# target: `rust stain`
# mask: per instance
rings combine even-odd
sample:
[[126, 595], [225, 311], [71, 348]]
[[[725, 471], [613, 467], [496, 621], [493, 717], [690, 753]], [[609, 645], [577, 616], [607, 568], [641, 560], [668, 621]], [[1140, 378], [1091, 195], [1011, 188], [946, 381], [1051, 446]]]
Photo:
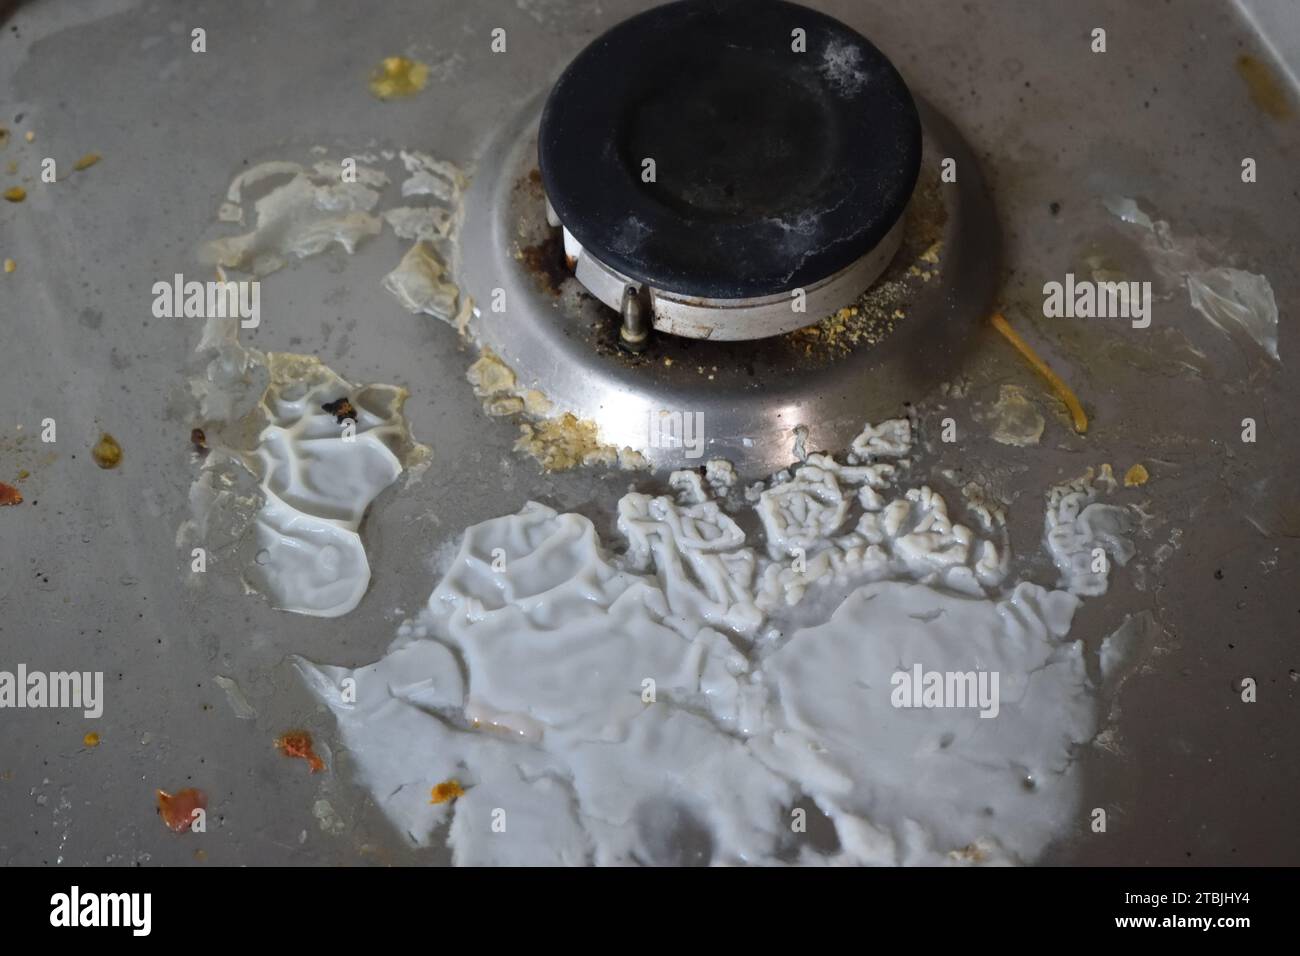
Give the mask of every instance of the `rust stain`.
[[566, 259], [559, 231], [553, 231], [544, 239], [536, 244], [520, 249], [519, 259], [538, 282], [542, 289], [554, 295], [558, 295], [565, 280], [571, 276], [571, 272], [566, 268]]

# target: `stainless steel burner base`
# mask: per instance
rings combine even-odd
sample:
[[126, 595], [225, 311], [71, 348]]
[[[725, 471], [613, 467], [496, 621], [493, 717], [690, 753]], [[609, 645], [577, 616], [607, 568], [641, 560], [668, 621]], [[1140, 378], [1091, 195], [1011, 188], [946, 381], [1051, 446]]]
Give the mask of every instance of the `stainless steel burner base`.
[[[739, 341], [766, 338], [806, 326], [810, 316], [825, 316], [849, 305], [884, 272], [902, 243], [905, 214], [876, 246], [849, 266], [807, 287], [762, 297], [743, 299], [721, 299], [684, 296], [643, 284], [621, 273], [583, 248], [567, 229], [563, 230], [565, 256], [573, 263], [574, 276], [581, 285], [607, 306], [620, 313], [628, 288], [647, 296], [653, 329], [666, 334], [717, 341]], [[548, 205], [548, 222], [558, 222]]]
[[[956, 158], [960, 181], [936, 186], [946, 218], [937, 272], [905, 304], [905, 317], [873, 340], [831, 347], [802, 330], [746, 342], [712, 341], [656, 334], [645, 352], [634, 356], [617, 347], [619, 318], [566, 273], [559, 233], [547, 222], [547, 207], [536, 171], [536, 132], [542, 100], [538, 97], [483, 154], [468, 196], [461, 238], [460, 285], [480, 303], [481, 313], [471, 327], [480, 345], [490, 348], [515, 370], [520, 388], [541, 390], [556, 409], [596, 423], [602, 442], [643, 452], [656, 469], [695, 466], [714, 456], [728, 459], [746, 476], [764, 475], [791, 462], [795, 427], [807, 427], [807, 449], [843, 449], [865, 421], [898, 415], [909, 402], [954, 373], [977, 326], [989, 313], [997, 290], [999, 234], [996, 216], [975, 158], [956, 130], [924, 102], [919, 103], [925, 134], [924, 170], [935, 172], [944, 157]], [[700, 422], [703, 442], [678, 444], [663, 438], [662, 422]], [[906, 251], [915, 221], [906, 216], [900, 239]], [[885, 277], [909, 266], [904, 252], [889, 268]], [[809, 322], [819, 321], [810, 296]], [[492, 312], [494, 297], [505, 309]]]

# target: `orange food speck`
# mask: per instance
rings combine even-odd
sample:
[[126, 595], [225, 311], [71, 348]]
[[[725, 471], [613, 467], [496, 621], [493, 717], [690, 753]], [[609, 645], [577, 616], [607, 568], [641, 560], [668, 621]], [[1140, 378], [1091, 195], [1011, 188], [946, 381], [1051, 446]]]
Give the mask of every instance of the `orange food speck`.
[[101, 739], [99, 734], [94, 732], [88, 732], [83, 738], [83, 745], [90, 748], [98, 746]]
[[322, 759], [315, 753], [311, 735], [305, 731], [289, 731], [276, 740], [276, 746], [285, 756], [305, 759], [308, 763], [311, 773], [326, 770], [325, 765]]
[[21, 504], [24, 500], [18, 489], [6, 483], [0, 482], [0, 506], [14, 505]]
[[158, 807], [164, 823], [170, 829], [177, 833], [188, 832], [194, 821], [194, 811], [207, 809], [207, 796], [203, 791], [193, 788], [186, 788], [173, 795], [160, 789], [156, 791]]
[[457, 779], [451, 779], [438, 784], [431, 789], [431, 804], [443, 804], [454, 800], [464, 795], [465, 790]]

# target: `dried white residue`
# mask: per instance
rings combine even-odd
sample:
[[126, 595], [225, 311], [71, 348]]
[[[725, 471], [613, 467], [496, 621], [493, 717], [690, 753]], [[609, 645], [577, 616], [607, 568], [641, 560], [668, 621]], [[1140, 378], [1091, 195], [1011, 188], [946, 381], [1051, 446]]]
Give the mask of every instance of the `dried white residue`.
[[1191, 306], [1227, 336], [1242, 331], [1276, 361], [1280, 361], [1278, 346], [1278, 308], [1271, 285], [1265, 276], [1222, 265], [1214, 260], [1223, 258], [1204, 241], [1175, 239], [1168, 222], [1153, 219], [1132, 198], [1104, 199], [1106, 209], [1121, 220], [1144, 230], [1143, 246], [1158, 274], [1168, 282], [1185, 286]]
[[[316, 616], [338, 616], [354, 608], [367, 589], [371, 571], [360, 535], [361, 520], [372, 501], [405, 470], [414, 476], [427, 464], [430, 450], [414, 441], [402, 412], [407, 391], [391, 385], [354, 385], [310, 356], [248, 350], [239, 343], [237, 319], [209, 318], [196, 351], [208, 364], [190, 385], [210, 448], [190, 493], [191, 517], [177, 532], [177, 546], [204, 545], [217, 561], [236, 554], [245, 589], [265, 593], [278, 608]], [[224, 281], [226, 268], [261, 277], [336, 245], [351, 255], [362, 241], [379, 235], [384, 223], [412, 246], [383, 284], [408, 311], [433, 315], [465, 331], [474, 307], [450, 279], [466, 177], [454, 164], [416, 151], [385, 151], [328, 159], [325, 148], [314, 148], [311, 164], [271, 160], [243, 172], [231, 182], [217, 217], [220, 222], [254, 225], [250, 232], [211, 240], [200, 250]], [[400, 180], [400, 200], [388, 196]]]
[[[211, 240], [202, 247], [201, 257], [219, 267], [263, 276], [284, 267], [291, 259], [318, 255], [335, 244], [351, 255], [364, 240], [378, 236], [385, 222], [397, 237], [414, 242], [404, 257], [384, 280], [384, 286], [410, 312], [428, 314], [456, 325], [463, 332], [472, 312], [472, 304], [452, 282], [455, 248], [454, 237], [462, 219], [462, 199], [469, 180], [455, 164], [418, 151], [401, 151], [317, 160], [309, 166], [287, 161], [266, 161], [240, 174], [232, 182], [218, 214], [219, 222], [256, 223], [250, 232]], [[384, 208], [391, 183], [400, 178], [400, 204]]]
[[[335, 617], [353, 610], [369, 585], [370, 567], [359, 532], [361, 521], [371, 502], [402, 473], [405, 460], [421, 460], [428, 451], [418, 451], [401, 412], [407, 391], [388, 385], [354, 386], [312, 358], [272, 354], [267, 357], [272, 380], [260, 402], [267, 424], [259, 436], [254, 456], [263, 502], [256, 519], [257, 558], [248, 572], [253, 584], [278, 608], [316, 616]], [[335, 411], [341, 401], [347, 403], [346, 411]]]
[[1110, 702], [1109, 710], [1105, 715], [1104, 726], [1093, 741], [1094, 747], [1114, 753], [1124, 753], [1120, 725], [1119, 691], [1129, 678], [1148, 667], [1150, 658], [1164, 649], [1159, 644], [1166, 635], [1149, 609], [1126, 617], [1121, 624], [1102, 641], [1098, 656], [1101, 692]]
[[737, 476], [731, 463], [722, 459], [713, 459], [706, 462], [703, 469], [686, 469], [672, 472], [669, 477], [669, 485], [675, 492], [679, 503], [685, 505], [702, 504], [714, 496], [723, 501], [733, 492], [737, 481]]
[[416, 240], [398, 266], [384, 278], [384, 286], [410, 312], [427, 314], [454, 324], [463, 335], [472, 315], [473, 306], [468, 296], [462, 296], [451, 277], [455, 259], [454, 237], [461, 223], [463, 195], [469, 181], [456, 165], [417, 151], [400, 151], [400, 158], [407, 175], [400, 188], [402, 198], [419, 200], [420, 205], [406, 205], [385, 211], [384, 218], [399, 237]]
[[1044, 418], [1022, 387], [1013, 385], [1001, 385], [997, 402], [987, 409], [976, 413], [977, 417], [989, 427], [991, 436], [997, 443], [1019, 447], [1038, 445], [1045, 427]]
[[209, 448], [190, 492], [191, 516], [177, 532], [178, 547], [204, 546], [214, 557], [232, 549], [240, 558], [245, 586], [266, 595], [277, 608], [317, 616], [339, 616], [354, 608], [368, 588], [370, 569], [359, 531], [361, 521], [372, 500], [407, 468], [416, 473], [427, 465], [430, 450], [414, 441], [402, 412], [406, 390], [388, 385], [356, 386], [310, 356], [247, 350], [238, 343], [238, 319], [209, 319], [198, 352], [209, 360], [205, 370], [191, 381]]
[[223, 690], [233, 713], [239, 719], [251, 719], [256, 717], [256, 710], [249, 702], [236, 681], [231, 678], [219, 675], [213, 678], [213, 682]]
[[[817, 453], [756, 491], [760, 542], [749, 541], [750, 517], [726, 513], [717, 495], [734, 490], [734, 475], [720, 463], [671, 476], [672, 495], [626, 494], [617, 506], [621, 553], [608, 551], [589, 519], [535, 504], [469, 528], [422, 614], [404, 624], [385, 658], [357, 670], [296, 661], [310, 688], [332, 711], [366, 789], [403, 834], [422, 847], [443, 830], [458, 864], [682, 863], [950, 863], [1031, 861], [1079, 817], [1072, 751], [1095, 735], [1097, 704], [1080, 642], [1067, 639], [1078, 596], [1024, 582], [1001, 588], [1006, 553], [950, 519], [944, 499], [930, 488], [898, 486], [912, 446], [910, 422], [899, 420], [863, 430], [849, 464]], [[997, 672], [1000, 690], [983, 708], [895, 707], [894, 675], [914, 669], [949, 673]], [[829, 817], [835, 839], [814, 847], [793, 824], [797, 807]], [[466, 791], [454, 801], [431, 801], [431, 788], [454, 778]], [[1005, 528], [1000, 511], [985, 503], [990, 528]], [[825, 600], [804, 600], [815, 584]]]
[[431, 243], [422, 240], [414, 243], [397, 266], [383, 279], [383, 286], [410, 312], [427, 314], [453, 323], [463, 335], [471, 315], [467, 296], [462, 309], [460, 299], [460, 291], [449, 275], [446, 260]]
[[862, 53], [858, 47], [837, 39], [830, 39], [823, 52], [820, 72], [836, 92], [845, 97], [855, 95], [870, 79], [862, 67]]
[[[301, 258], [319, 254], [335, 242], [351, 254], [362, 240], [379, 234], [382, 221], [372, 213], [386, 179], [381, 173], [359, 166], [356, 182], [343, 181], [340, 167], [329, 170], [324, 162], [311, 170], [295, 163], [267, 162], [252, 168], [233, 179], [219, 215], [220, 220], [244, 222], [249, 218], [246, 211], [251, 201], [255, 226], [251, 232], [214, 240], [203, 247], [204, 258], [218, 266], [264, 276], [285, 266], [290, 256]], [[254, 201], [245, 196], [255, 187], [288, 176], [288, 181], [270, 189]]]
[[1162, 631], [1150, 609], [1126, 617], [1120, 626], [1103, 640], [1099, 652], [1099, 658], [1103, 687], [1109, 693], [1115, 692], [1141, 665], [1153, 649]]
[[1126, 508], [1102, 503], [1097, 499], [1117, 486], [1110, 465], [1103, 465], [1097, 473], [1089, 469], [1084, 476], [1050, 489], [1047, 496], [1046, 535], [1047, 548], [1061, 574], [1060, 586], [1075, 594], [1087, 596], [1101, 595], [1107, 592], [1111, 563], [1126, 565], [1136, 551], [1130, 536], [1134, 528], [1133, 515]]

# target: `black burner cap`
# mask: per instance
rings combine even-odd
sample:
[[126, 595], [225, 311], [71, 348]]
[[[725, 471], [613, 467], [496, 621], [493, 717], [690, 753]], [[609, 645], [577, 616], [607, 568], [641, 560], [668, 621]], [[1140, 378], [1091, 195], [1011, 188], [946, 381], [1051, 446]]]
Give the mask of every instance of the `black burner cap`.
[[[847, 26], [814, 10], [775, 0], [683, 0], [642, 13], [614, 27], [585, 48], [563, 73], [546, 102], [539, 133], [539, 165], [548, 198], [563, 224], [591, 254], [630, 278], [677, 294], [713, 298], [750, 298], [784, 292], [832, 275], [869, 252], [899, 219], [916, 183], [921, 157], [921, 128], [914, 101], [898, 72], [878, 49]], [[656, 182], [643, 182], [643, 161], [654, 159]], [[793, 50], [795, 29], [804, 30], [805, 52]]]

